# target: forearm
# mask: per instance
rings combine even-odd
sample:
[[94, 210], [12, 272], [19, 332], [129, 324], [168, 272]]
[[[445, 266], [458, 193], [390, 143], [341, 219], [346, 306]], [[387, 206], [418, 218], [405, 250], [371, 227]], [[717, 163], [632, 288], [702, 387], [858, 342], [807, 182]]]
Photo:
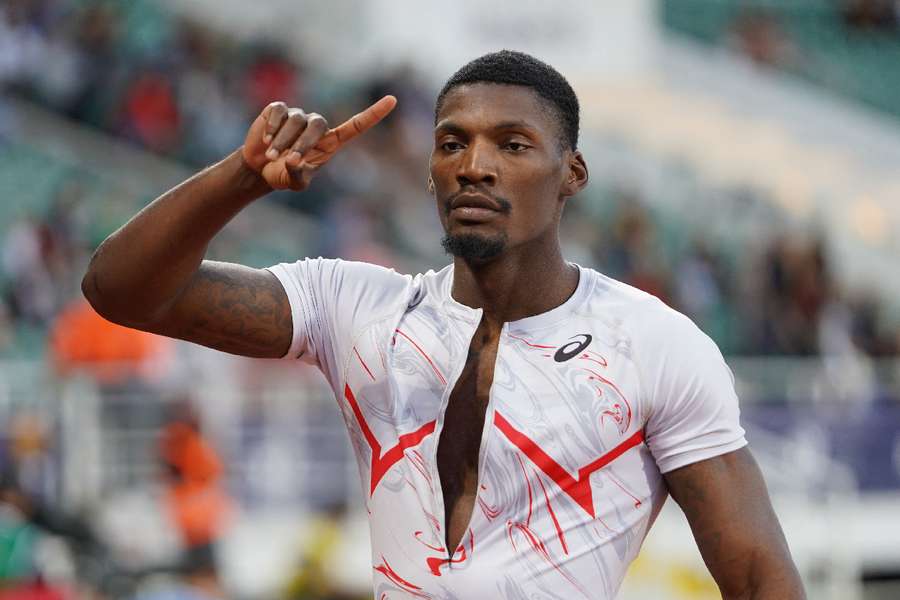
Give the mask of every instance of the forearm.
[[789, 556], [774, 561], [766, 549], [743, 556], [741, 560], [743, 564], [738, 573], [727, 580], [719, 582], [723, 600], [770, 600], [776, 598], [780, 600], [805, 600], [806, 598], [801, 579]]
[[734, 596], [723, 595], [723, 600], [770, 600], [774, 599], [783, 600], [806, 600], [806, 595], [802, 587], [799, 582], [767, 580], [754, 586], [748, 595]]
[[168, 306], [188, 284], [200, 265], [210, 241], [241, 209], [270, 190], [264, 179], [245, 165], [238, 150], [220, 162], [195, 175], [156, 199], [103, 242], [94, 254], [82, 283], [84, 295], [100, 313], [112, 320], [134, 323], [150, 322]]

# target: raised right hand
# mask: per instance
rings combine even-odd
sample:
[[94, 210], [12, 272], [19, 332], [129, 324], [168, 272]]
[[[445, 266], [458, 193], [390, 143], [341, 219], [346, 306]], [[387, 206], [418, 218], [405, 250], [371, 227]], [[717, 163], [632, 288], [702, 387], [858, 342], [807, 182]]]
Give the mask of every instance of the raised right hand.
[[316, 170], [325, 163], [345, 144], [355, 137], [371, 128], [389, 114], [397, 104], [396, 97], [388, 95], [335, 128], [330, 129], [325, 118], [316, 113], [305, 113], [301, 108], [289, 108], [284, 102], [274, 102], [265, 107], [249, 128], [242, 150], [242, 157], [247, 166], [260, 174], [273, 189], [291, 189], [299, 192], [308, 186]]

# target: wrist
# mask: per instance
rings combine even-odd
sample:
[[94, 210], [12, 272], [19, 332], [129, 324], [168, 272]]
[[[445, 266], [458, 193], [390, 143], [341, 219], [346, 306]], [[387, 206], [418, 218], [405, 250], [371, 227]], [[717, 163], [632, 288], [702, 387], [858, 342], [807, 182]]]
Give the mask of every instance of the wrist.
[[244, 156], [242, 145], [222, 162], [230, 163], [233, 168], [233, 174], [236, 180], [235, 182], [238, 189], [258, 197], [265, 195], [273, 190], [260, 173], [249, 164]]

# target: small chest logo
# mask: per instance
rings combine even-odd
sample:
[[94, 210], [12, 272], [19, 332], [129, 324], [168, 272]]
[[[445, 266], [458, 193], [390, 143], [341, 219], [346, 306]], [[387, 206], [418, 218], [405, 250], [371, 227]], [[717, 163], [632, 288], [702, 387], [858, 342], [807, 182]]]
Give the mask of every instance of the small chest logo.
[[592, 336], [589, 334], [578, 334], [568, 342], [557, 350], [553, 357], [555, 361], [561, 363], [569, 360], [575, 357], [585, 349], [592, 342]]

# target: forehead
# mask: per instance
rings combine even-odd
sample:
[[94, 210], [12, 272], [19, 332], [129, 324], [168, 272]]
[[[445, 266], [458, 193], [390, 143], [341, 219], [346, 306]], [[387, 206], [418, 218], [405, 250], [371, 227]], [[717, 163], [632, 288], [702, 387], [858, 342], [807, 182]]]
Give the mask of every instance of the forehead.
[[489, 127], [499, 123], [521, 122], [540, 132], [550, 136], [559, 135], [557, 119], [546, 101], [530, 88], [524, 86], [489, 83], [476, 83], [457, 86], [449, 91], [444, 97], [437, 116], [436, 127], [440, 127], [442, 123], [449, 122], [465, 128]]

